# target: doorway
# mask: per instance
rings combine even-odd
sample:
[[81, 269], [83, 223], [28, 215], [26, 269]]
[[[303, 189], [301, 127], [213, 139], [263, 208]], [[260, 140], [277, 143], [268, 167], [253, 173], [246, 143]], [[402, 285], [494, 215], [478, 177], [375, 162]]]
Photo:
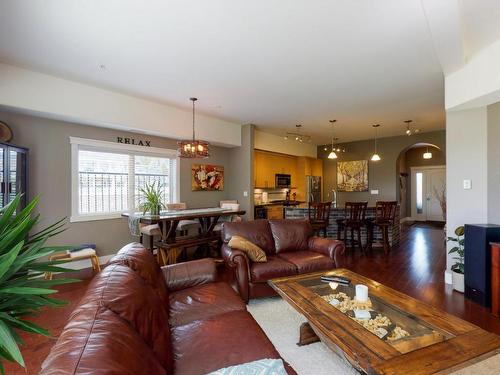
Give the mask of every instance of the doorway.
[[411, 216], [414, 221], [445, 221], [444, 214], [445, 206], [446, 167], [442, 164], [441, 166], [415, 167], [411, 167], [411, 179], [412, 183], [411, 194]]

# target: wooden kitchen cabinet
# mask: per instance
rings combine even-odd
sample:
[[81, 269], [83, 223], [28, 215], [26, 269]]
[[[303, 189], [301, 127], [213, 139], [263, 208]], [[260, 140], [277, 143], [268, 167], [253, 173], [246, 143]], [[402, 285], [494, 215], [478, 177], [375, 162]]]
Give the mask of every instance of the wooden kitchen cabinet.
[[269, 205], [271, 206], [267, 206], [267, 218], [270, 219], [283, 219], [284, 216], [283, 215], [284, 206], [282, 205]]

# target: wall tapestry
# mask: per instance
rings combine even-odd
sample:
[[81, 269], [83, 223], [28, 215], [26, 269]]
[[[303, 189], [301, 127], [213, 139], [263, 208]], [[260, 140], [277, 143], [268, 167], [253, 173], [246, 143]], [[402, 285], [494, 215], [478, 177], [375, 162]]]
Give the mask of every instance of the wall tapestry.
[[203, 164], [192, 164], [192, 191], [222, 191], [224, 188], [224, 167], [220, 166]]
[[361, 192], [368, 191], [368, 160], [361, 160], [357, 161], [337, 162], [337, 190], [344, 192]]

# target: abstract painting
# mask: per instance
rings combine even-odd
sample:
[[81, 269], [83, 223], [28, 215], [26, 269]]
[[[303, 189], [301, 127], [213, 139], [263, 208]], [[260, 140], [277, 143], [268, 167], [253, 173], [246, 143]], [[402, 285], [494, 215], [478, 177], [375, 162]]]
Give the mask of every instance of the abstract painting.
[[356, 161], [337, 162], [337, 190], [344, 192], [361, 192], [368, 191], [368, 160], [360, 160]]
[[192, 191], [222, 191], [224, 188], [224, 167], [220, 166], [204, 164], [192, 164]]

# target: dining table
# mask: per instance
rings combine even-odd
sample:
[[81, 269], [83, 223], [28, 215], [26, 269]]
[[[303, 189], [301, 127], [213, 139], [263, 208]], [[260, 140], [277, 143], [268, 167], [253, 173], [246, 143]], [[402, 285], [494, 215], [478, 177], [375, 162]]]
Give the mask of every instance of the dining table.
[[[122, 213], [122, 216], [130, 219], [132, 216], [138, 219], [141, 224], [147, 225], [158, 224], [161, 232], [161, 239], [155, 242], [156, 247], [168, 252], [172, 249], [177, 249], [198, 246], [199, 250], [205, 249], [212, 243], [220, 240], [220, 233], [213, 231], [221, 218], [244, 215], [247, 211], [215, 207], [209, 207], [207, 208], [198, 208], [175, 210], [161, 211], [159, 215], [141, 214], [143, 213]], [[200, 224], [200, 230], [197, 235], [185, 236], [177, 236], [177, 228], [180, 222], [186, 220], [197, 220]]]

